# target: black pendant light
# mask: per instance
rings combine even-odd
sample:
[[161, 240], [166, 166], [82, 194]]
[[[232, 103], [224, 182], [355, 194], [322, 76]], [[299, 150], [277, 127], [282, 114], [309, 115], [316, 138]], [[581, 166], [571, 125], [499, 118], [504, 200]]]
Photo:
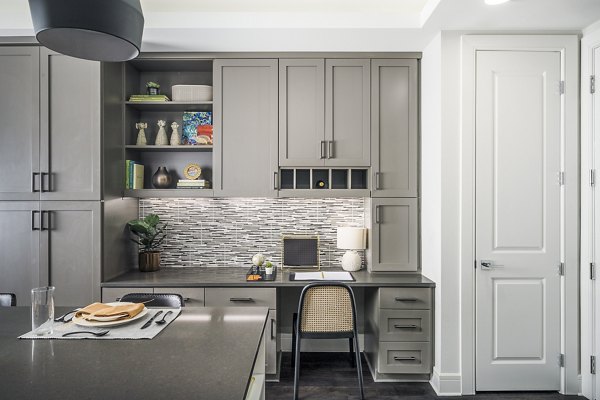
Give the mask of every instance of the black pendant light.
[[29, 0], [29, 4], [37, 40], [46, 47], [63, 54], [83, 59], [112, 62], [129, 60], [137, 57], [140, 51], [144, 21], [140, 0]]

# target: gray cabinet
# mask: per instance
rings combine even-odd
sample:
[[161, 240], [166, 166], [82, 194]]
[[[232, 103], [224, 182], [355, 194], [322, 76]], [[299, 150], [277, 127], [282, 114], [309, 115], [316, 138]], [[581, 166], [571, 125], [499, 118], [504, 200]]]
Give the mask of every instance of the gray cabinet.
[[281, 59], [279, 71], [279, 166], [344, 166], [369, 167], [370, 160], [370, 59]]
[[25, 202], [0, 202], [0, 292], [6, 292], [15, 293], [17, 297], [17, 304], [21, 306], [30, 305], [31, 301], [30, 289], [39, 286], [40, 281], [39, 256], [40, 229], [39, 222], [39, 202], [31, 201]]
[[43, 182], [41, 200], [100, 200], [101, 155], [100, 115], [101, 111], [100, 98], [100, 62], [77, 59], [41, 48], [41, 126], [41, 143], [40, 164]]
[[373, 59], [371, 66], [371, 122], [372, 170], [373, 176], [372, 197], [418, 197], [418, 67], [417, 60], [397, 60], [389, 59], [381, 60]]
[[369, 237], [369, 248], [367, 254], [369, 271], [379, 272], [418, 271], [419, 265], [418, 252], [419, 248], [418, 221], [418, 200], [414, 198], [373, 198], [371, 202], [371, 233]]
[[40, 117], [39, 72], [39, 47], [2, 47], [0, 51], [0, 87], [2, 91], [0, 98], [0, 168], [2, 175], [0, 182], [0, 200], [39, 200], [39, 132]]
[[213, 181], [215, 196], [277, 197], [278, 165], [277, 159], [278, 139], [278, 76], [277, 59], [248, 59], [242, 60], [226, 59], [214, 61], [213, 69], [214, 101], [214, 162]]

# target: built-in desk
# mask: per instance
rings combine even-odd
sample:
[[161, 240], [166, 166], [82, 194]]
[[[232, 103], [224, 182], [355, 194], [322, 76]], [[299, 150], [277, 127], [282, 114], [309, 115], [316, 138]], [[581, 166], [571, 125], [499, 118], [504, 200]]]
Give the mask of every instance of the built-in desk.
[[[364, 339], [364, 352], [375, 380], [407, 380], [418, 381], [429, 380], [433, 362], [434, 282], [419, 274], [398, 274], [386, 273], [372, 274], [365, 270], [352, 273], [356, 281], [345, 282], [356, 289], [358, 305], [358, 328]], [[147, 273], [132, 271], [102, 283], [102, 301], [112, 301], [129, 292], [180, 293], [186, 301], [186, 306], [208, 306], [212, 307], [235, 306], [257, 306], [269, 308], [269, 321], [267, 327], [266, 347], [267, 351], [266, 371], [270, 379], [278, 379], [282, 337], [288, 338], [291, 332], [291, 313], [295, 310], [301, 288], [309, 282], [289, 280], [289, 271], [279, 271], [275, 281], [246, 282], [247, 268], [189, 268], [183, 268], [164, 268], [157, 272]]]

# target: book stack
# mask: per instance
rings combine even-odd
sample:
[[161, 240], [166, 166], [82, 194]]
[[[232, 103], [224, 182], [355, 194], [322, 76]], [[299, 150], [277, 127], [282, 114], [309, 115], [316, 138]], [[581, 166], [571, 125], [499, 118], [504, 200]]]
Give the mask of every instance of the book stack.
[[167, 102], [171, 100], [165, 95], [146, 95], [140, 94], [138, 95], [131, 95], [129, 99], [130, 102]]
[[144, 189], [144, 166], [132, 160], [126, 160], [125, 183], [125, 189]]
[[177, 188], [180, 189], [209, 189], [210, 187], [210, 182], [206, 180], [202, 179], [193, 180], [179, 179], [177, 183]]

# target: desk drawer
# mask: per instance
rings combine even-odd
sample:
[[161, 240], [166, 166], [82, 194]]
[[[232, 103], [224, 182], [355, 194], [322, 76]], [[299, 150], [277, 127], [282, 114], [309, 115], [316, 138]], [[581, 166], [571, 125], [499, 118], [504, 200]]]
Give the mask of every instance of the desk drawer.
[[417, 309], [422, 310], [427, 309], [431, 309], [431, 290], [426, 288], [382, 288], [379, 290], [380, 302], [380, 308], [399, 309]]
[[423, 342], [430, 341], [431, 323], [431, 313], [427, 310], [402, 310], [380, 309], [379, 334], [379, 340], [384, 341], [415, 342]]
[[425, 342], [421, 343], [401, 342], [380, 342], [378, 361], [378, 372], [383, 373], [423, 374], [427, 374], [431, 372], [431, 364], [430, 343]]
[[271, 309], [276, 309], [276, 288], [205, 288], [205, 305], [212, 307], [233, 306], [268, 307]]
[[205, 295], [204, 288], [189, 288], [173, 287], [169, 288], [161, 287], [159, 288], [154, 288], [154, 293], [165, 293], [180, 294], [184, 298], [185, 306], [188, 307], [203, 307], [205, 302]]

